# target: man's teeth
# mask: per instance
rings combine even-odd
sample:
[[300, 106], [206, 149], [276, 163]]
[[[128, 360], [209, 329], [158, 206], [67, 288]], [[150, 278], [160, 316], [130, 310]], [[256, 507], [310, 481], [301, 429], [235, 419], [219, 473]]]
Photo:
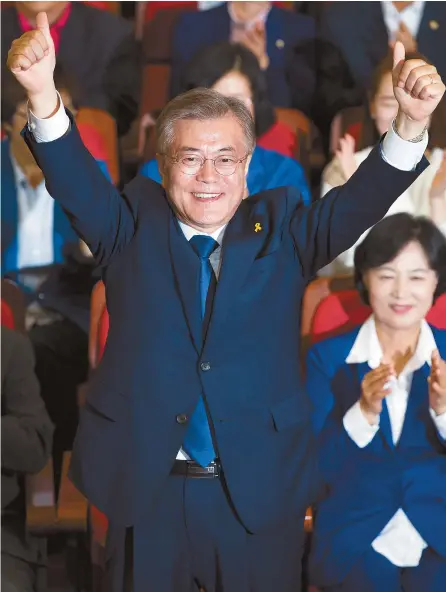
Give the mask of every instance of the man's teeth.
[[217, 193], [194, 193], [195, 197], [197, 197], [203, 199], [208, 199], [217, 197], [221, 194]]

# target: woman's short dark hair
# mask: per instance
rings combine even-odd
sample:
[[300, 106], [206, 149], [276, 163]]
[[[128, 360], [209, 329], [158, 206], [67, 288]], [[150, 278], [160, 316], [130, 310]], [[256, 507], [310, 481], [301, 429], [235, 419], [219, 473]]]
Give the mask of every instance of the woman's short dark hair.
[[245, 76], [249, 81], [252, 91], [255, 114], [255, 120], [256, 136], [259, 137], [271, 127], [275, 121], [275, 115], [273, 107], [268, 99], [266, 79], [254, 54], [241, 44], [232, 44], [228, 42], [223, 42], [204, 49], [198, 52], [189, 63], [181, 79], [181, 93], [200, 87], [210, 88], [221, 78], [230, 72], [235, 70]]
[[355, 284], [360, 293], [363, 300], [366, 304], [370, 304], [367, 289], [363, 280], [365, 273], [392, 261], [405, 246], [412, 242], [417, 242], [422, 248], [425, 254], [430, 268], [436, 272], [438, 279], [437, 287], [434, 295], [434, 299], [438, 298], [442, 293], [446, 292], [446, 238], [432, 221], [423, 217], [415, 217], [407, 213], [398, 213], [385, 218], [373, 227], [365, 238], [356, 249], [354, 258], [355, 274]]

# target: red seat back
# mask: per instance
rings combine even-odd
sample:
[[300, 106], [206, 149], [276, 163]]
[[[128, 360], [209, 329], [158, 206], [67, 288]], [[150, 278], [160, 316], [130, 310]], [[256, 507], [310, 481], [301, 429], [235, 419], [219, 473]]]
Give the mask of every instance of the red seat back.
[[13, 282], [7, 279], [2, 279], [1, 284], [1, 323], [5, 326], [20, 332], [25, 332], [25, 317], [26, 307], [24, 295], [19, 287]]
[[106, 344], [109, 328], [109, 316], [108, 311], [106, 307], [104, 307], [100, 320], [98, 330], [98, 362], [102, 357]]
[[[364, 322], [371, 313], [371, 308], [365, 305], [362, 301], [359, 294], [356, 290], [346, 290], [339, 292], [330, 294], [321, 301], [314, 315], [311, 332], [312, 340], [313, 343], [349, 330]], [[432, 325], [440, 329], [446, 329], [446, 294], [444, 294], [437, 299], [434, 305], [428, 313], [425, 319]]]
[[8, 303], [1, 299], [1, 325], [13, 330], [15, 327], [13, 311], [12, 310]]

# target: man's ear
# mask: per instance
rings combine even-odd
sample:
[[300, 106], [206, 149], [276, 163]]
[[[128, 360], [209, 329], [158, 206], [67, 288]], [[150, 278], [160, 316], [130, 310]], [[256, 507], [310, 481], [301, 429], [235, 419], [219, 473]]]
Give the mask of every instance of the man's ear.
[[245, 177], [246, 177], [248, 173], [249, 167], [252, 157], [252, 152], [251, 155], [250, 153], [246, 159], [245, 164]]

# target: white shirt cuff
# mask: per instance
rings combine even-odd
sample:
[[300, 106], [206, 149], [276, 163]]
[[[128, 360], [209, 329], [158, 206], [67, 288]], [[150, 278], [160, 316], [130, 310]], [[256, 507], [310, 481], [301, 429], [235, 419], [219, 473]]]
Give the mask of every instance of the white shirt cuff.
[[422, 140], [416, 143], [407, 141], [401, 138], [393, 129], [393, 125], [391, 125], [383, 140], [381, 153], [384, 160], [392, 166], [400, 170], [409, 171], [414, 170], [420, 161], [427, 147], [428, 141], [428, 132], [426, 131]]
[[435, 412], [431, 407], [429, 410], [434, 423], [435, 424], [439, 434], [442, 438], [446, 440], [446, 412], [442, 414], [438, 415]]
[[70, 126], [70, 122], [65, 110], [60, 94], [58, 93], [59, 100], [59, 107], [56, 113], [47, 119], [40, 119], [33, 114], [28, 106], [28, 127], [34, 137], [35, 141], [39, 143], [50, 142], [59, 139], [66, 133]]
[[363, 448], [369, 444], [379, 430], [379, 419], [377, 424], [370, 425], [362, 412], [360, 405], [358, 400], [344, 415], [343, 422], [344, 428], [351, 439], [356, 443], [359, 448]]

